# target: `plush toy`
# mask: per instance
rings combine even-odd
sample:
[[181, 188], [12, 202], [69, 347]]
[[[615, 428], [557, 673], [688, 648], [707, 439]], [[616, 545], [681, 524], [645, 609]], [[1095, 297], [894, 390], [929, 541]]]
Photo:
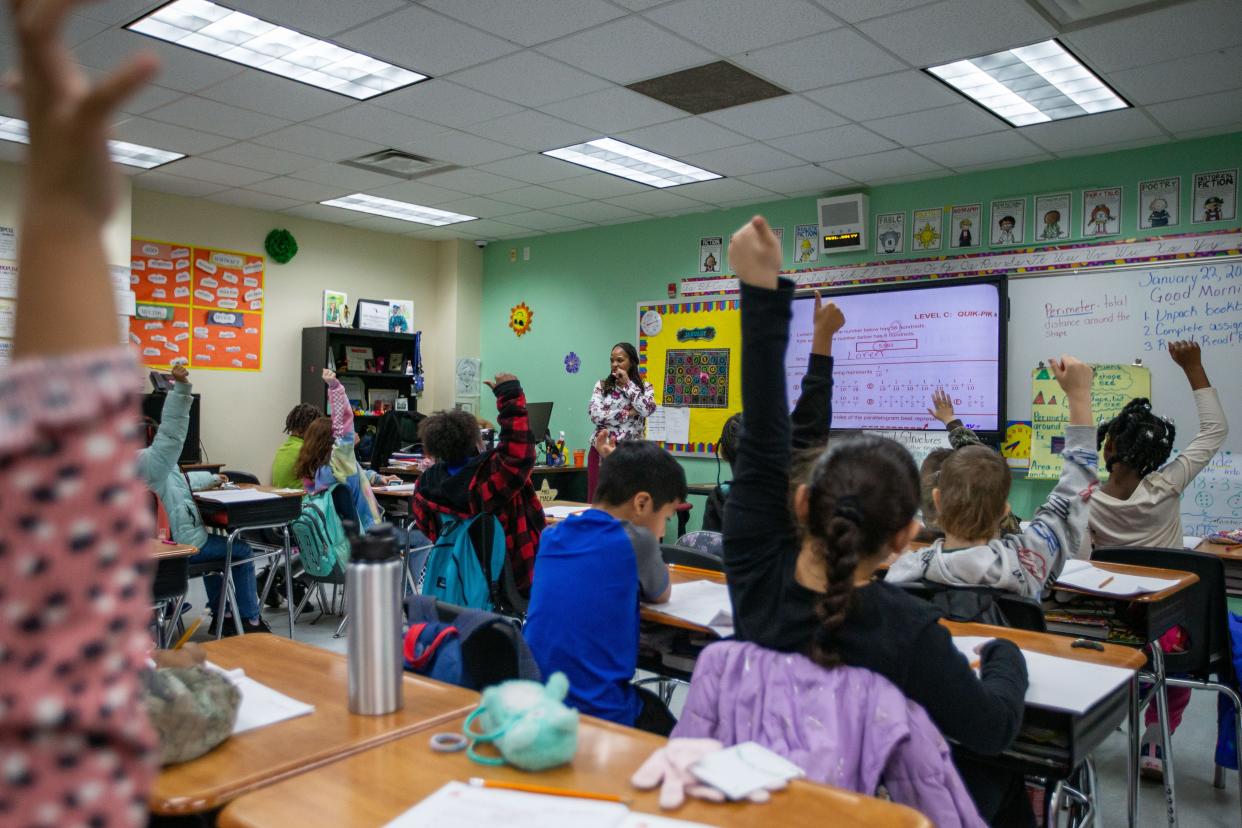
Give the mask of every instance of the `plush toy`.
[[[558, 671], [550, 677], [546, 686], [530, 680], [511, 680], [483, 690], [482, 704], [466, 719], [463, 730], [471, 742], [469, 757], [483, 764], [500, 765], [506, 762], [524, 770], [539, 771], [565, 764], [573, 758], [577, 745], [578, 713], [562, 704], [569, 687], [567, 677]], [[493, 741], [503, 758], [481, 756], [474, 751], [478, 744]], [[472, 731], [472, 723], [478, 717], [485, 733]]]

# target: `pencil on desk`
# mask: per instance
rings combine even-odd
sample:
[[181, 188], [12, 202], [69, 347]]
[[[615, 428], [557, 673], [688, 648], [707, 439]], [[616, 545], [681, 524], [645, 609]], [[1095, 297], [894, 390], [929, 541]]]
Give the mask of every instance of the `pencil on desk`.
[[1114, 580], [1114, 576], [1110, 576], [1100, 583], [1098, 589], [1102, 589], [1112, 582]]
[[182, 648], [184, 644], [186, 644], [202, 623], [202, 616], [199, 616], [192, 624], [176, 643], [172, 649], [177, 650]]
[[475, 787], [479, 787], [517, 791], [548, 795], [588, 799], [622, 803], [628, 802], [621, 797], [614, 795], [581, 791], [520, 783], [513, 783], [489, 780], [476, 777], [470, 779], [470, 784]]

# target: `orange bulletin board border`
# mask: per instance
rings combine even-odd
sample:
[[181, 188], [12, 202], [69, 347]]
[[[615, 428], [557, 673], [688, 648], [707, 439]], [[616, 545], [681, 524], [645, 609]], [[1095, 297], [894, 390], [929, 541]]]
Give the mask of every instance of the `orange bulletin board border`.
[[149, 367], [168, 369], [173, 359], [187, 358], [191, 368], [212, 370], [261, 371], [265, 298], [265, 257], [251, 253], [138, 238], [132, 238], [130, 282], [139, 308], [130, 321], [130, 342], [139, 348], [141, 363]]

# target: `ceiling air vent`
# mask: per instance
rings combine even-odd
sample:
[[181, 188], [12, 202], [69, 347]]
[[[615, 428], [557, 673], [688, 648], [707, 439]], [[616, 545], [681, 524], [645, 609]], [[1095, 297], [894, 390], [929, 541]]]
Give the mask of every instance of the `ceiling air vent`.
[[340, 162], [345, 165], [404, 179], [413, 179], [434, 172], [440, 172], [457, 166], [448, 163], [394, 149], [386, 149], [353, 159]]

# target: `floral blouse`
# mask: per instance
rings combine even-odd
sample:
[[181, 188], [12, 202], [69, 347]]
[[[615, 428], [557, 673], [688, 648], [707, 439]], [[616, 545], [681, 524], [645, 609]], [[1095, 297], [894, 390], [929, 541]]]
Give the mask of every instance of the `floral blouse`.
[[608, 431], [617, 441], [645, 438], [645, 420], [657, 409], [653, 385], [644, 381], [640, 386], [631, 382], [624, 388], [616, 387], [606, 393], [603, 389], [603, 381], [598, 381], [594, 387], [589, 407], [589, 415], [596, 429], [592, 439], [602, 431]]

